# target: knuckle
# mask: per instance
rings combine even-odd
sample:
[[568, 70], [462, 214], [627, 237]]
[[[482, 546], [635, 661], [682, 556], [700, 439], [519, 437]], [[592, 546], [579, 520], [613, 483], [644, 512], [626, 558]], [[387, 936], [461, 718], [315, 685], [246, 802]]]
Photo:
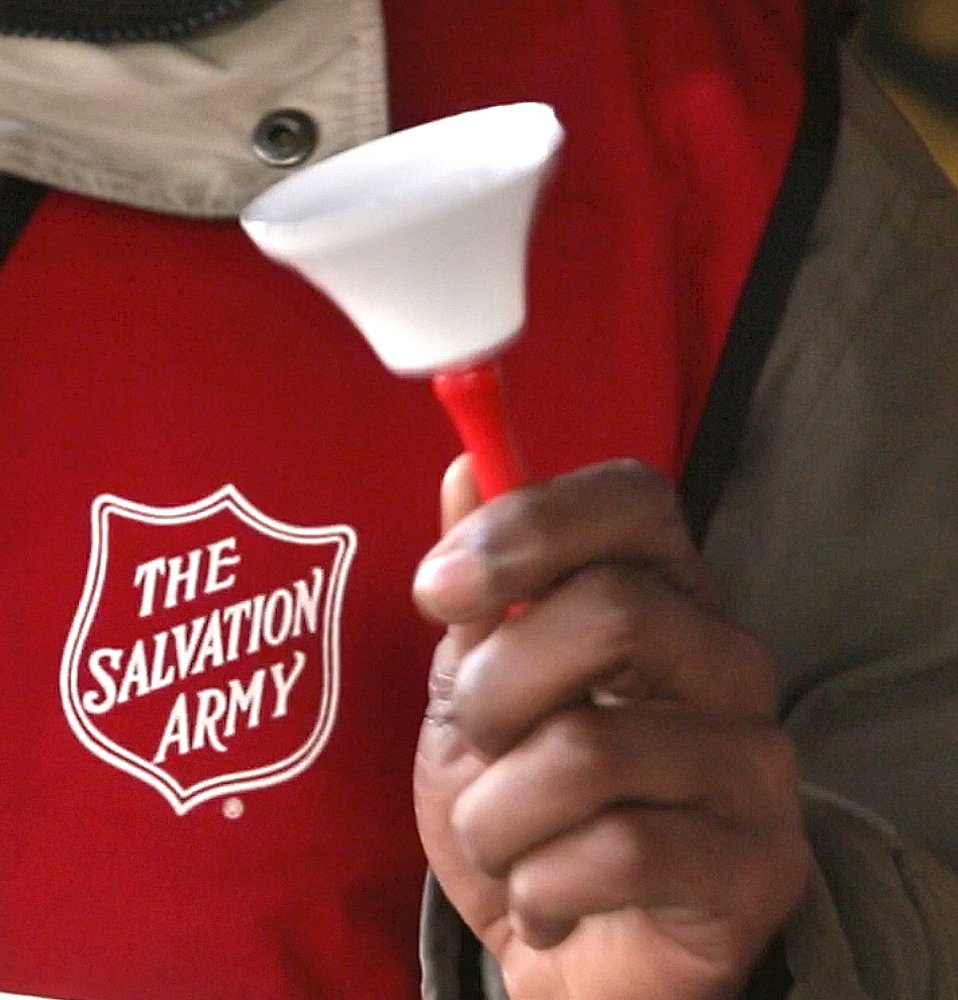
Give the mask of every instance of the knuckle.
[[700, 626], [686, 629], [686, 635], [694, 635], [693, 656], [688, 660], [694, 669], [691, 679], [696, 690], [710, 710], [720, 713], [733, 708], [736, 715], [767, 720], [775, 718], [778, 698], [776, 671], [772, 656], [762, 641], [752, 633], [731, 622], [723, 615], [706, 611], [706, 617], [698, 619]]
[[713, 805], [719, 813], [736, 824], [757, 833], [800, 827], [799, 770], [796, 754], [789, 735], [781, 726], [772, 722], [747, 722], [727, 732], [723, 750], [718, 756], [716, 792], [713, 797]]
[[486, 874], [495, 875], [499, 874], [505, 862], [496, 850], [492, 839], [488, 834], [485, 811], [482, 805], [466, 789], [455, 801], [450, 809], [449, 824], [460, 847], [471, 863]]
[[638, 523], [645, 525], [645, 532], [659, 534], [666, 538], [674, 535], [674, 545], [677, 549], [685, 546], [687, 542], [687, 530], [683, 511], [676, 491], [671, 483], [661, 473], [649, 466], [632, 459], [619, 459], [605, 464], [608, 473], [603, 483], [604, 487], [612, 497], [628, 497]]
[[525, 943], [535, 949], [546, 949], [555, 947], [571, 933], [575, 926], [578, 918], [566, 914], [563, 907], [557, 905], [555, 900], [544, 900], [533, 894], [527, 893], [517, 887], [514, 891], [510, 881], [509, 900], [509, 915], [511, 924]]
[[509, 908], [519, 916], [523, 922], [533, 924], [545, 921], [556, 916], [555, 908], [551, 906], [543, 889], [541, 875], [537, 865], [521, 864], [516, 866], [510, 875], [508, 888], [509, 898]]
[[611, 869], [619, 874], [620, 884], [633, 886], [638, 885], [646, 875], [651, 854], [649, 834], [641, 832], [632, 809], [619, 808], [607, 811], [595, 825], [595, 847], [609, 862]]
[[590, 797], [598, 801], [614, 798], [621, 783], [624, 770], [621, 753], [599, 720], [600, 713], [584, 708], [567, 711], [557, 716], [541, 727], [535, 738], [538, 745], [536, 752], [540, 759], [553, 762], [557, 785], [565, 790], [569, 796], [581, 795], [582, 789], [588, 789]]
[[641, 610], [640, 589], [634, 574], [621, 564], [605, 563], [591, 566], [581, 572], [576, 582], [596, 619], [595, 625], [610, 646], [618, 648], [630, 645], [636, 633], [642, 614]]
[[731, 656], [749, 676], [749, 685], [747, 689], [755, 700], [763, 706], [764, 710], [774, 713], [776, 701], [776, 688], [775, 665], [771, 654], [764, 643], [753, 633], [739, 627], [732, 628]]
[[475, 816], [476, 811], [467, 790], [456, 798], [451, 807], [449, 817], [450, 826], [457, 838], [468, 846], [476, 830]]
[[756, 735], [756, 744], [753, 756], [760, 778], [767, 789], [778, 792], [778, 797], [791, 798], [797, 794], [800, 778], [800, 771], [796, 752], [792, 739], [783, 727], [776, 724], [769, 724], [759, 728]]
[[805, 837], [798, 833], [775, 845], [770, 851], [754, 851], [738, 866], [739, 870], [732, 881], [738, 909], [753, 921], [759, 916], [770, 926], [777, 926], [791, 914], [800, 903], [807, 891], [813, 868], [811, 849]]
[[[495, 499], [490, 507], [490, 512], [496, 515], [483, 540], [487, 551], [494, 556], [503, 554], [507, 546], [518, 543], [527, 554], [534, 557], [547, 549], [551, 545], [555, 521], [555, 488], [549, 482], [532, 485], [503, 495]], [[512, 530], [508, 533], [492, 530], [500, 526], [509, 525]]]
[[489, 650], [494, 641], [491, 637], [463, 656], [453, 677], [450, 696], [454, 701], [457, 714], [461, 719], [467, 722], [482, 712], [486, 705], [488, 684], [487, 677], [495, 662], [494, 650]]
[[651, 466], [632, 458], [617, 458], [608, 461], [597, 467], [608, 479], [611, 488], [645, 498], [649, 502], [676, 510], [675, 491], [665, 477]]
[[585, 710], [571, 710], [563, 713], [553, 718], [542, 730], [541, 738], [546, 755], [565, 762], [572, 772], [583, 771], [587, 772], [593, 768], [597, 759], [605, 755], [606, 751], [605, 742], [593, 717]]
[[575, 887], [577, 880], [565, 867], [557, 873], [553, 861], [535, 855], [513, 866], [508, 877], [508, 902], [510, 919], [514, 927], [518, 927], [525, 942], [539, 948], [553, 947], [570, 934], [582, 913]]
[[527, 544], [532, 547], [551, 543], [556, 535], [566, 530], [569, 525], [598, 508], [612, 510], [623, 507], [643, 512], [645, 518], [652, 517], [656, 522], [677, 524], [683, 521], [676, 493], [666, 478], [652, 467], [630, 458], [620, 458], [593, 465], [514, 492], [496, 501], [503, 513], [521, 523], [527, 534]]
[[530, 578], [535, 579], [550, 563], [556, 550], [560, 549], [565, 530], [557, 508], [554, 483], [542, 483], [533, 485], [501, 495], [479, 509], [458, 527], [460, 545], [481, 555], [486, 575], [489, 594], [506, 601], [515, 600], [526, 595]]
[[515, 679], [508, 677], [510, 664], [515, 665], [503, 652], [501, 638], [495, 633], [462, 656], [452, 683], [449, 697], [450, 713], [463, 736], [471, 743], [475, 750], [490, 758], [499, 757], [525, 730], [526, 718], [512, 691]]

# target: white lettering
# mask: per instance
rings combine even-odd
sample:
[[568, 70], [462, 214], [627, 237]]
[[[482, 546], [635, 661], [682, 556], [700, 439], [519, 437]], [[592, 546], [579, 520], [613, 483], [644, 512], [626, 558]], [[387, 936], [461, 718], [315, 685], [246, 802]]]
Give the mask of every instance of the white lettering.
[[283, 672], [283, 662], [278, 662], [270, 666], [270, 673], [274, 683], [276, 694], [276, 703], [272, 715], [273, 719], [282, 718], [287, 714], [289, 694], [302, 673], [306, 663], [306, 655], [298, 650], [293, 653], [293, 662], [288, 676], [284, 677]]
[[[293, 596], [289, 590], [279, 589], [272, 593], [266, 603], [264, 613], [263, 634], [267, 644], [273, 647], [281, 645], [288, 637], [292, 627], [293, 615]], [[280, 612], [277, 615], [277, 605], [282, 605]]]
[[[236, 580], [235, 572], [224, 578], [220, 578], [220, 570], [224, 567], [235, 566], [241, 561], [241, 557], [236, 553], [236, 537], [229, 537], [210, 544], [206, 547], [209, 554], [209, 561], [204, 589], [204, 593], [208, 594], [228, 589], [234, 585]], [[230, 555], [223, 554], [228, 550], [234, 554]]]
[[[168, 609], [174, 608], [181, 603], [196, 600], [202, 555], [202, 549], [195, 549], [183, 556], [176, 556], [168, 560], [166, 575], [166, 586], [164, 602], [164, 607]], [[181, 586], [183, 591], [181, 597], [180, 592]]]
[[170, 744], [176, 744], [178, 754], [183, 755], [189, 753], [189, 720], [185, 693], [180, 693], [177, 697], [169, 716], [157, 751], [153, 759], [153, 763], [158, 764], [165, 762]]
[[222, 616], [228, 627], [226, 658], [227, 662], [232, 662], [238, 658], [242, 622], [251, 616], [252, 601], [248, 599], [228, 607], [222, 611]]
[[319, 605], [324, 579], [324, 573], [321, 567], [312, 567], [313, 585], [309, 590], [306, 580], [296, 580], [293, 585], [295, 597], [295, 617], [292, 632], [293, 637], [299, 637], [305, 628], [309, 634], [315, 634], [318, 629], [318, 615]]
[[[197, 617], [187, 624], [179, 624], [172, 627], [170, 632], [173, 637], [176, 654], [177, 675], [181, 681], [189, 675], [201, 638], [202, 631], [206, 621], [205, 617]], [[187, 627], [190, 631], [187, 637]]]
[[129, 700], [132, 687], [136, 687], [135, 696], [139, 697], [150, 692], [150, 682], [145, 644], [144, 640], [140, 639], [136, 641], [128, 659], [123, 679], [120, 685], [117, 703], [123, 704]]
[[208, 617], [202, 641], [194, 663], [190, 671], [191, 674], [198, 674], [204, 672], [208, 666], [213, 667], [221, 666], [225, 663], [219, 612], [215, 611]]
[[254, 729], [259, 727], [266, 669], [260, 667], [252, 676], [248, 686], [244, 689], [242, 682], [237, 678], [230, 679], [228, 687], [228, 707], [223, 736], [227, 738], [234, 736], [237, 729], [237, 717], [241, 712], [247, 715], [247, 729]]
[[139, 617], [147, 617], [153, 614], [156, 592], [156, 584], [165, 571], [165, 559], [161, 556], [137, 566], [134, 575], [134, 587], [142, 587], [141, 599], [139, 613]]
[[208, 688], [197, 691], [197, 698], [198, 702], [192, 744], [192, 750], [198, 750], [207, 745], [218, 752], [226, 752], [226, 748], [219, 738], [217, 732], [217, 724], [224, 716], [227, 706], [227, 698], [223, 691], [216, 688]]
[[134, 572], [134, 587], [141, 590], [139, 617], [148, 617], [154, 613], [158, 583], [165, 576], [166, 584], [163, 606], [168, 609], [196, 599], [205, 551], [206, 567], [203, 594], [209, 594], [225, 590], [235, 585], [236, 573], [222, 574], [223, 570], [240, 563], [242, 557], [236, 552], [236, 537], [228, 537], [209, 544], [203, 549], [194, 549], [184, 554], [168, 558], [161, 556], [138, 565]]
[[260, 651], [262, 644], [261, 630], [262, 626], [263, 611], [266, 595], [260, 594], [252, 598], [252, 609], [248, 640], [246, 650], [247, 654], [254, 655]]
[[[321, 627], [320, 607], [323, 597], [324, 571], [314, 566], [308, 577], [266, 593], [262, 593], [134, 641], [128, 649], [106, 647], [92, 651], [87, 660], [88, 673], [95, 685], [81, 695], [82, 706], [92, 714], [105, 714], [115, 707], [249, 656], [255, 656], [266, 647], [276, 648], [304, 633], [315, 634]], [[232, 717], [234, 726], [240, 712], [258, 720], [265, 680], [261, 677], [231, 694], [218, 715], [219, 700], [210, 696], [204, 703], [205, 720], [202, 738], [204, 745], [212, 745], [213, 724]], [[276, 695], [275, 718], [286, 714], [290, 692], [302, 672], [305, 654], [296, 652], [288, 673], [282, 661], [269, 667]], [[159, 565], [156, 560], [141, 564], [136, 574], [143, 587], [142, 611], [151, 614]], [[229, 579], [220, 570], [235, 558], [226, 554], [236, 544], [233, 538], [218, 543], [214, 587], [223, 590]], [[176, 724], [169, 722], [161, 746], [164, 757], [181, 738]], [[191, 571], [185, 562], [176, 566], [176, 587], [189, 593]]]
[[90, 672], [99, 684], [102, 695], [94, 690], [89, 690], [84, 693], [81, 700], [84, 710], [93, 715], [110, 712], [116, 702], [117, 686], [111, 673], [119, 673], [123, 653], [122, 649], [103, 648], [93, 652], [88, 659], [88, 665]]
[[149, 688], [150, 691], [162, 689], [173, 683], [175, 672], [172, 666], [166, 664], [165, 659], [169, 636], [170, 632], [159, 632], [154, 637], [154, 647]]
[[284, 662], [276, 662], [267, 669], [262, 667], [254, 672], [246, 685], [237, 678], [230, 679], [225, 690], [209, 687], [194, 692], [192, 720], [188, 693], [182, 691], [175, 700], [153, 759], [154, 764], [162, 764], [172, 751], [181, 756], [208, 748], [222, 754], [228, 750], [226, 741], [234, 737], [240, 727], [240, 719], [245, 717], [245, 730], [257, 729], [261, 724], [267, 673], [272, 678], [275, 700], [270, 719], [284, 718], [288, 713], [291, 692], [302, 675], [307, 662], [306, 653], [295, 651], [287, 673]]

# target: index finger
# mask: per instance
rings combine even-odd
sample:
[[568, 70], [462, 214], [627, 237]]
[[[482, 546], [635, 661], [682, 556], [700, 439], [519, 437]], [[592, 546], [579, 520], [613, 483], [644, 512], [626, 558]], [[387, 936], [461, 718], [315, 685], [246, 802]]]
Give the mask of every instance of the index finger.
[[421, 563], [414, 582], [414, 595], [422, 612], [444, 622], [460, 622], [500, 615], [511, 605], [531, 600], [580, 568], [596, 561], [630, 560], [659, 572], [667, 581], [685, 592], [705, 596], [706, 584], [702, 563], [688, 532], [674, 491], [666, 480], [649, 467], [632, 460], [617, 460], [594, 465], [502, 496], [466, 515], [447, 532]]

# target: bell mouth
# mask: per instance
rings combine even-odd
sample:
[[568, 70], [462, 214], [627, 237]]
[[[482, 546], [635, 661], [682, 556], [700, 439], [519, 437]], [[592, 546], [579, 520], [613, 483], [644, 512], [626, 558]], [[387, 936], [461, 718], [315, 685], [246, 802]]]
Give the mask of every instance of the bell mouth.
[[526, 102], [471, 111], [390, 134], [343, 152], [283, 179], [251, 202], [241, 215], [241, 223], [255, 242], [281, 253], [305, 249], [332, 249], [355, 238], [367, 238], [372, 231], [385, 232], [446, 211], [455, 206], [488, 197], [490, 192], [539, 171], [554, 155], [562, 140], [562, 130], [551, 107], [542, 103]]

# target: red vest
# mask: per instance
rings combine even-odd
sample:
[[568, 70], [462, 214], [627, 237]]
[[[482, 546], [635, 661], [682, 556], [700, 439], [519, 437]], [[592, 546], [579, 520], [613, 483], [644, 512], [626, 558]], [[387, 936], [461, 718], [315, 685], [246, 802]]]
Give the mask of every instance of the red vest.
[[[409, 776], [434, 631], [417, 619], [407, 594], [414, 565], [436, 536], [436, 485], [457, 444], [425, 385], [387, 375], [356, 332], [317, 293], [261, 257], [234, 225], [179, 220], [53, 194], [43, 204], [0, 274], [0, 705], [0, 990], [88, 1000], [410, 999], [417, 994], [415, 936], [422, 863], [411, 814]], [[561, 168], [546, 198], [533, 241], [528, 330], [505, 360], [518, 434], [538, 475], [617, 455], [636, 455], [677, 476], [739, 291], [792, 141], [800, 95], [801, 18], [764, 4], [395, 3], [386, 6], [396, 127], [493, 102], [534, 98], [554, 104], [569, 133]]]

